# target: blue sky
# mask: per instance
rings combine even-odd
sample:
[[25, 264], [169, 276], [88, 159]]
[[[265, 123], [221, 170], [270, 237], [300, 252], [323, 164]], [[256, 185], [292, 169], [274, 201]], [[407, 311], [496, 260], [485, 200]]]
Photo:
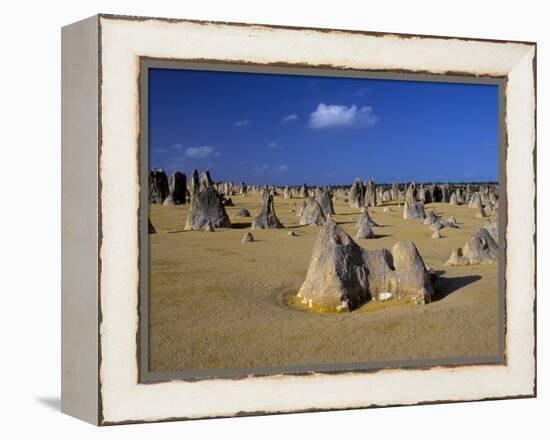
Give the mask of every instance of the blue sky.
[[200, 71], [173, 69], [149, 69], [149, 166], [162, 168], [169, 173], [179, 170], [188, 174], [194, 169], [210, 169], [214, 180], [227, 180], [252, 184], [306, 184], [311, 185], [350, 184], [355, 177], [374, 178], [376, 182], [486, 181], [496, 181], [498, 177], [498, 89], [496, 85], [482, 85], [264, 74]]

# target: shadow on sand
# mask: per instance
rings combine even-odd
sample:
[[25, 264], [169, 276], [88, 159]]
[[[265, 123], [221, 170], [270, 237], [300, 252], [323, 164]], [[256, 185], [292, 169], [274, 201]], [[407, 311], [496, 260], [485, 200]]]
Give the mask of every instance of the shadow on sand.
[[232, 223], [232, 229], [247, 229], [251, 227], [252, 223], [250, 222], [241, 222], [239, 223]]
[[380, 239], [391, 236], [387, 234], [375, 234], [374, 237], [372, 237], [368, 239], [360, 239], [354, 238], [354, 240], [364, 241], [369, 240], [373, 240]]
[[432, 301], [435, 302], [443, 299], [452, 293], [468, 285], [481, 279], [482, 277], [478, 275], [473, 275], [449, 278], [450, 277], [440, 277], [445, 272], [439, 271], [435, 273], [440, 276], [433, 282], [434, 290], [434, 296], [432, 297]]

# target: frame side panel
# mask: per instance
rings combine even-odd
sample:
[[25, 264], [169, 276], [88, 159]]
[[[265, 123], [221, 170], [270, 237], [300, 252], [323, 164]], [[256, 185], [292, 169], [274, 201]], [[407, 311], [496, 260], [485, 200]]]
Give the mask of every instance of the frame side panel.
[[98, 17], [94, 16], [63, 28], [61, 37], [62, 49], [62, 216], [62, 348], [61, 407], [62, 412], [94, 424], [98, 424], [98, 199], [98, 78], [99, 71], [98, 54]]

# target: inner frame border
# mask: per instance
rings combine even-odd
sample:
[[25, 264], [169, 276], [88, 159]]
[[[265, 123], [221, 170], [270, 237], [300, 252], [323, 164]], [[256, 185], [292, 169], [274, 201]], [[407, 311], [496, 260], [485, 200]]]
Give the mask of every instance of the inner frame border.
[[[286, 375], [290, 376], [316, 374], [373, 373], [383, 369], [428, 369], [434, 367], [444, 367], [451, 368], [484, 365], [506, 365], [506, 247], [507, 201], [506, 187], [507, 137], [505, 118], [506, 86], [507, 76], [484, 76], [418, 73], [399, 71], [342, 69], [278, 63], [274, 64], [261, 64], [215, 60], [173, 59], [142, 57], [138, 58], [139, 66], [138, 86], [139, 94], [138, 100], [139, 106], [138, 169], [140, 194], [138, 215], [139, 233], [139, 274], [137, 349], [138, 383], [148, 384], [178, 380], [190, 382], [215, 379], [237, 379], [275, 375]], [[498, 87], [499, 211], [499, 268], [498, 272], [499, 304], [499, 353], [495, 355], [464, 357], [441, 358], [425, 360], [406, 360], [300, 365], [292, 365], [280, 367], [153, 372], [149, 371], [149, 292], [148, 173], [149, 139], [148, 72], [150, 68], [180, 70], [192, 70], [245, 73], [273, 74], [410, 81], [494, 85]]]

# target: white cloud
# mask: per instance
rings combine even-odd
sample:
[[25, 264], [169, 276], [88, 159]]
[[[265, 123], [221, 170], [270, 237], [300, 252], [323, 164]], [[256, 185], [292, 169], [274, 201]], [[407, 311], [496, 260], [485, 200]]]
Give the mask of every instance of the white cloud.
[[208, 157], [214, 152], [214, 148], [210, 146], [201, 146], [197, 147], [188, 147], [185, 151], [185, 156], [195, 159], [203, 159]]
[[283, 148], [282, 145], [279, 144], [275, 142], [270, 142], [268, 145], [269, 148], [272, 149], [281, 149]]
[[298, 119], [298, 116], [295, 114], [290, 114], [288, 115], [287, 115], [281, 119], [281, 123], [285, 124], [296, 120]]
[[181, 150], [183, 147], [181, 143], [176, 143], [166, 147], [159, 147], [153, 148], [153, 152], [154, 151], [158, 153], [164, 153], [175, 150]]
[[372, 107], [366, 106], [360, 108], [356, 105], [347, 106], [343, 105], [328, 105], [320, 102], [315, 111], [311, 113], [308, 125], [311, 128], [316, 129], [334, 127], [356, 127], [365, 128], [374, 126], [378, 122], [378, 118], [374, 113]]
[[261, 163], [263, 164], [258, 164], [254, 165], [253, 170], [256, 174], [263, 174], [267, 173], [271, 175], [275, 175], [274, 174], [286, 172], [289, 168], [290, 167], [286, 164], [274, 165], [267, 163]]
[[268, 171], [270, 168], [270, 164], [266, 163], [262, 163], [264, 164], [256, 165], [254, 166], [254, 170], [256, 173], [260, 173]]
[[243, 119], [241, 120], [235, 121], [233, 125], [236, 127], [241, 128], [246, 128], [250, 126], [251, 125], [251, 121], [247, 119]]

